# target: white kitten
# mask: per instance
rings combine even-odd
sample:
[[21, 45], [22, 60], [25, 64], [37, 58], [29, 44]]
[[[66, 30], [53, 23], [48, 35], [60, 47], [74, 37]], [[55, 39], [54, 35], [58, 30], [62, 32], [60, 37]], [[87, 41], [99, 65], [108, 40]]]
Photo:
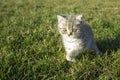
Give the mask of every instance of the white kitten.
[[67, 54], [66, 55], [66, 59], [69, 61], [73, 61], [71, 62], [75, 61], [76, 56], [84, 50], [88, 49], [91, 50], [92, 50], [97, 53], [100, 53], [99, 49], [98, 49], [94, 40], [94, 37], [91, 29], [89, 25], [86, 24], [83, 20], [83, 16], [81, 15], [59, 15], [57, 16], [58, 18], [58, 29], [62, 37], [64, 46]]

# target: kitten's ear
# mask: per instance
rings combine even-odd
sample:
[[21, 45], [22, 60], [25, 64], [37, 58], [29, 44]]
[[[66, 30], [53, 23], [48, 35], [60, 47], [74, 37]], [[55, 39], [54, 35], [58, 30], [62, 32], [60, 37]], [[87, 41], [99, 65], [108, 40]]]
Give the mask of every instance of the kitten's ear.
[[66, 16], [64, 15], [57, 15], [58, 21], [58, 22], [61, 21], [65, 21], [66, 20]]
[[77, 15], [76, 18], [76, 20], [81, 21], [83, 21], [83, 15]]

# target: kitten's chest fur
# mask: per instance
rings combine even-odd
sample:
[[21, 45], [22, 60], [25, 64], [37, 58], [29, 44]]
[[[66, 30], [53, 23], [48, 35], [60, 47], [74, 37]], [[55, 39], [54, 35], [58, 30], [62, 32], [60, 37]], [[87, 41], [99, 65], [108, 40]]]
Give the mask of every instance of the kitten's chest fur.
[[75, 39], [63, 38], [63, 42], [65, 47], [67, 51], [71, 50], [75, 50], [80, 49], [78, 50], [82, 49], [84, 44], [83, 45], [83, 40], [81, 39]]
[[[88, 45], [92, 43], [91, 42], [92, 37], [88, 35], [85, 36], [85, 33], [81, 33], [79, 38], [75, 38], [63, 37], [63, 42], [65, 49], [68, 53], [74, 50], [75, 51], [80, 52], [84, 49], [88, 49], [90, 46]], [[90, 33], [90, 35], [91, 35], [91, 34]]]

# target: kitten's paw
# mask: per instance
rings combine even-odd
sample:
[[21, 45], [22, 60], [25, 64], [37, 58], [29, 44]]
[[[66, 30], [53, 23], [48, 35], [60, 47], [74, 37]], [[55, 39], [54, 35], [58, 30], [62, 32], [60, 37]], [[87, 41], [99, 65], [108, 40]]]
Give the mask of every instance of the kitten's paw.
[[104, 54], [100, 51], [97, 51], [96, 53], [102, 56]]
[[99, 53], [102, 57], [103, 53], [103, 52], [99, 52]]
[[66, 56], [67, 61], [74, 62], [76, 61], [75, 58], [69, 57], [71, 56]]

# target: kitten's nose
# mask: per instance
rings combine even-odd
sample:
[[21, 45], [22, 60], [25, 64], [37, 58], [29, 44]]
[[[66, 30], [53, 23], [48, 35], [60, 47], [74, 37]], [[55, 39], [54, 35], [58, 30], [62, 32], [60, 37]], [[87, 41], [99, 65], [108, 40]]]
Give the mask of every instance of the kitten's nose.
[[68, 36], [72, 35], [72, 32], [70, 32], [69, 31]]

